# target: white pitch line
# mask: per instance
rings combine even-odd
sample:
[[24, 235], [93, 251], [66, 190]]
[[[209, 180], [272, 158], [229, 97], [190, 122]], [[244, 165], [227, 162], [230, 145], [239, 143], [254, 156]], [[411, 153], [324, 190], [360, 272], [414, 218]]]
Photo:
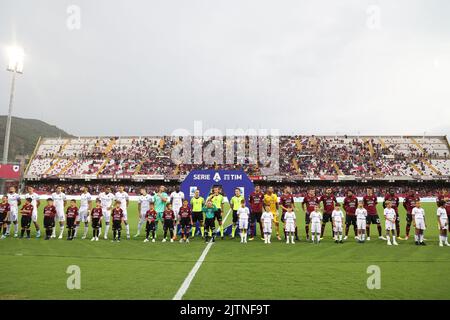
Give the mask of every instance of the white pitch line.
[[[173, 298], [173, 300], [181, 300], [184, 295], [188, 289], [197, 272], [201, 266], [203, 262], [213, 243], [214, 242], [209, 242], [203, 251], [201, 255], [188, 275], [185, 279], [181, 286]], [[227, 213], [227, 214], [223, 220], [224, 221], [225, 221], [231, 211], [231, 207]]]
[[213, 243], [209, 242], [203, 251], [201, 255], [188, 275], [185, 279], [183, 283], [173, 298], [173, 300], [181, 300], [184, 295], [188, 289], [192, 281], [204, 260], [207, 254]]
[[231, 208], [231, 206], [227, 213], [225, 217], [222, 221], [225, 222], [227, 218], [231, 212], [232, 211]]

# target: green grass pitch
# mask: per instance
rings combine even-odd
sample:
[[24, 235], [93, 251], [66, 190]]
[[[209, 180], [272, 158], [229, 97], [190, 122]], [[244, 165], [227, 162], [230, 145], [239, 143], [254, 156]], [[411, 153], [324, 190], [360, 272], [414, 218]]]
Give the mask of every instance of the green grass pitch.
[[[425, 234], [429, 246], [415, 247], [413, 240], [401, 241], [399, 246], [388, 247], [384, 241], [378, 240], [376, 227], [371, 227], [372, 240], [363, 244], [356, 243], [351, 229], [349, 240], [341, 246], [331, 240], [329, 224], [321, 244], [315, 245], [301, 241], [291, 246], [273, 239], [272, 245], [266, 245], [260, 240], [251, 241], [246, 245], [240, 244], [238, 239], [216, 240], [186, 293], [182, 299], [450, 299], [450, 247], [437, 247], [438, 235], [435, 204], [424, 204], [427, 215], [428, 229]], [[33, 239], [29, 240], [10, 238], [0, 241], [0, 266], [3, 275], [0, 281], [0, 299], [172, 299], [204, 249], [206, 244], [198, 237], [189, 244], [171, 243], [144, 243], [142, 235], [139, 239], [123, 240], [120, 244], [101, 239], [98, 243], [79, 239], [73, 241]], [[69, 275], [66, 271], [69, 265], [78, 265], [81, 271], [81, 290], [67, 290], [66, 282]], [[381, 289], [369, 290], [366, 284], [368, 276], [367, 269], [369, 265], [378, 265], [381, 271]], [[130, 203], [128, 215], [133, 236], [137, 226], [137, 203]], [[297, 214], [300, 236], [304, 240], [304, 213]], [[405, 211], [401, 209], [401, 229], [404, 236], [405, 222]], [[232, 219], [229, 214], [226, 225]]]

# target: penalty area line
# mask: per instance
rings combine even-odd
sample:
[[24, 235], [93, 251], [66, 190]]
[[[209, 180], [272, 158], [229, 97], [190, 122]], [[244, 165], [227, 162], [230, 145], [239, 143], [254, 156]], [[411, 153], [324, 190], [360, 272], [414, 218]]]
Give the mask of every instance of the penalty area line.
[[[213, 244], [213, 242], [209, 242], [203, 251], [201, 255], [188, 275], [183, 282], [181, 286], [173, 298], [173, 300], [181, 300], [184, 295], [187, 291], [190, 285], [196, 274], [200, 268], [206, 256]], [[225, 221], [231, 211], [231, 207], [224, 218]]]

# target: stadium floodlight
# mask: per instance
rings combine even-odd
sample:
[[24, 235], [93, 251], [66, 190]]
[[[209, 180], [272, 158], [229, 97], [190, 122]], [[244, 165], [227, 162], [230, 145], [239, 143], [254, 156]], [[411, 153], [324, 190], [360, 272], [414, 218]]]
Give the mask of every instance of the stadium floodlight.
[[9, 106], [6, 128], [4, 145], [3, 156], [3, 163], [6, 164], [8, 160], [9, 146], [11, 123], [12, 112], [14, 97], [15, 86], [16, 74], [23, 74], [24, 56], [25, 56], [23, 48], [15, 46], [7, 48], [8, 58], [8, 62], [7, 71], [13, 72], [11, 86]]
[[12, 46], [7, 49], [8, 55], [8, 63], [7, 70], [16, 73], [18, 73], [23, 74], [24, 56], [25, 56], [23, 48], [16, 46]]

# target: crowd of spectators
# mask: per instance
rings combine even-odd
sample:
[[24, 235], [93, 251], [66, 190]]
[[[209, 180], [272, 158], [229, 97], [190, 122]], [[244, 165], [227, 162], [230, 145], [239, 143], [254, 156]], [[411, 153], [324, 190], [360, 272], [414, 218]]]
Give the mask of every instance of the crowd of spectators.
[[[122, 138], [118, 137], [65, 139], [44, 141], [33, 158], [26, 174], [32, 176], [40, 176], [49, 175], [55, 177], [63, 176], [102, 175], [108, 176], [157, 175], [185, 175], [196, 169], [220, 169], [243, 170], [249, 175], [254, 176], [265, 175], [262, 169], [268, 163], [262, 163], [262, 156], [267, 153], [266, 158], [271, 158], [271, 146], [279, 145], [278, 156], [272, 158], [279, 162], [279, 170], [276, 175], [287, 177], [294, 176], [313, 178], [335, 176], [371, 177], [430, 175], [438, 174], [448, 176], [448, 163], [448, 143], [428, 143], [421, 149], [408, 138], [385, 139], [390, 143], [383, 143], [381, 139], [340, 136], [333, 137], [301, 136], [258, 137], [258, 144], [248, 136], [238, 137], [231, 141], [224, 137], [194, 138], [188, 159], [184, 158], [183, 163], [178, 163], [171, 158], [176, 147], [183, 142], [183, 137], [174, 137], [170, 136]], [[442, 152], [432, 148], [443, 144], [447, 149]], [[439, 167], [430, 171], [435, 162]]]

